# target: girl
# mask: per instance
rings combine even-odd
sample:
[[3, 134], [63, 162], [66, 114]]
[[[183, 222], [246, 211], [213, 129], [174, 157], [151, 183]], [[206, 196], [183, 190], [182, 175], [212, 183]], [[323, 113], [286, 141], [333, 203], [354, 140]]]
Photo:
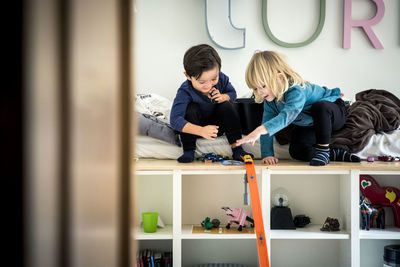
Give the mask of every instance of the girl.
[[237, 145], [250, 142], [252, 146], [261, 135], [261, 155], [263, 163], [276, 164], [279, 160], [274, 156], [273, 143], [273, 135], [290, 124], [296, 125], [292, 131], [289, 152], [294, 159], [309, 161], [311, 166], [322, 166], [327, 164], [331, 161], [338, 161], [359, 162], [360, 158], [342, 149], [331, 149], [329, 145], [332, 132], [341, 129], [344, 125], [347, 115], [343, 100], [341, 98], [340, 88], [330, 89], [307, 82], [287, 64], [282, 55], [276, 52], [268, 51], [257, 51], [252, 57], [246, 70], [246, 84], [253, 89], [258, 103], [264, 102], [263, 123], [247, 136], [237, 141]]

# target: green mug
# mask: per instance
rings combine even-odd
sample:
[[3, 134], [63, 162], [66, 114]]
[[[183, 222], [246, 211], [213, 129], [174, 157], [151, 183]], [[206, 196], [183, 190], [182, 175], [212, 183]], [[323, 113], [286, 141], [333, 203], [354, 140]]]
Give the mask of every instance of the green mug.
[[142, 214], [143, 228], [145, 233], [153, 233], [157, 231], [158, 213], [156, 212], [143, 212]]

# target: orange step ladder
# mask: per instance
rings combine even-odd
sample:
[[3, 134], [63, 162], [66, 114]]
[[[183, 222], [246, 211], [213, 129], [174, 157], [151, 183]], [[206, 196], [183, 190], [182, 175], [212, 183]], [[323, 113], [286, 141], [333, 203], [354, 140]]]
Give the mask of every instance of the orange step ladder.
[[257, 241], [258, 252], [260, 267], [270, 267], [267, 247], [265, 234], [262, 214], [261, 205], [258, 188], [255, 168], [253, 160], [250, 155], [246, 155], [243, 157], [246, 169], [248, 184], [249, 184], [250, 196], [254, 222]]

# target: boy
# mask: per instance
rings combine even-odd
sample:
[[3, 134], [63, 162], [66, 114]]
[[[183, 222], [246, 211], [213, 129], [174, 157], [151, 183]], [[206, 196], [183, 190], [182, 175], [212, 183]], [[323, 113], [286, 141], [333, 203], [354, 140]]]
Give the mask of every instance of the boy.
[[184, 73], [187, 79], [178, 90], [171, 109], [170, 124], [175, 130], [179, 131], [183, 148], [183, 155], [178, 158], [178, 162], [187, 163], [194, 161], [194, 154], [196, 147], [196, 140], [199, 136], [212, 141], [225, 132], [233, 153], [232, 157], [236, 160], [241, 160], [246, 153], [241, 146], [236, 146], [235, 141], [241, 138], [241, 131], [239, 117], [232, 103], [236, 98], [236, 92], [230, 82], [228, 77], [220, 71], [221, 67], [221, 60], [215, 49], [210, 46], [205, 44], [201, 44], [193, 47], [186, 51], [183, 62], [185, 71]]

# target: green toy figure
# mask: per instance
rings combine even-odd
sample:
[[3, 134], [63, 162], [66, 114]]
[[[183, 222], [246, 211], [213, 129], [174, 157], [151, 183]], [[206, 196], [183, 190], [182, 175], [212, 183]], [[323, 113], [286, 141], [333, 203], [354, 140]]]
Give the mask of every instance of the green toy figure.
[[211, 222], [209, 217], [206, 217], [201, 223], [202, 227], [203, 227], [207, 230], [211, 230], [214, 226], [214, 228], [218, 228], [220, 224], [220, 221], [217, 219], [213, 219]]
[[211, 222], [209, 217], [206, 217], [205, 220], [202, 221], [201, 225], [207, 230], [211, 230], [213, 228], [213, 224]]

